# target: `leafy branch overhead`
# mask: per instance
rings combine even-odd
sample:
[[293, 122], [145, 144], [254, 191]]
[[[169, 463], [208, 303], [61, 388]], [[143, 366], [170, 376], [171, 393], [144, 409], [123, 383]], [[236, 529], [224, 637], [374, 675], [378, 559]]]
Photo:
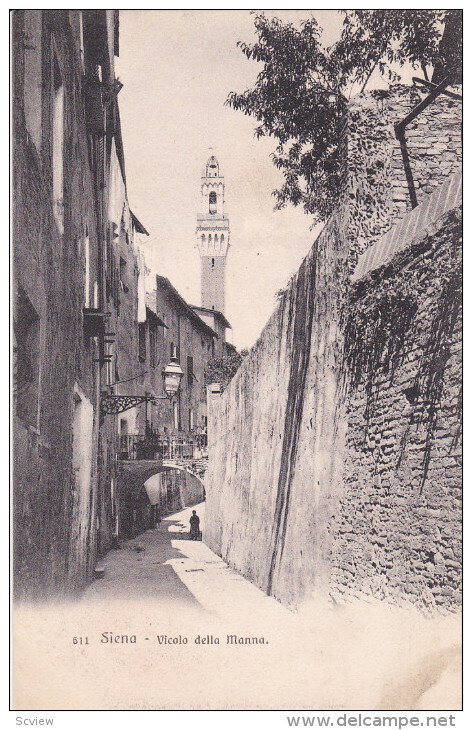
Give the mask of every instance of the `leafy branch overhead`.
[[305, 212], [322, 221], [329, 216], [339, 195], [342, 175], [340, 145], [341, 134], [345, 123], [347, 100], [355, 91], [363, 91], [375, 72], [379, 74], [388, 82], [398, 82], [398, 70], [406, 64], [421, 69], [424, 76], [428, 80], [428, 69], [443, 61], [442, 35], [445, 23], [456, 27], [454, 38], [460, 38], [461, 12], [437, 10], [343, 10], [342, 28], [339, 40], [329, 48], [322, 43], [322, 29], [314, 17], [304, 21], [298, 28], [277, 18], [269, 18], [262, 14], [255, 14], [256, 43], [250, 44], [240, 41], [238, 45], [247, 58], [263, 64], [253, 89], [229, 94], [227, 102], [231, 107], [255, 118], [258, 123], [255, 130], [256, 137], [271, 136], [278, 140], [272, 161], [285, 177], [282, 186], [274, 192], [277, 210], [288, 204], [302, 205]]

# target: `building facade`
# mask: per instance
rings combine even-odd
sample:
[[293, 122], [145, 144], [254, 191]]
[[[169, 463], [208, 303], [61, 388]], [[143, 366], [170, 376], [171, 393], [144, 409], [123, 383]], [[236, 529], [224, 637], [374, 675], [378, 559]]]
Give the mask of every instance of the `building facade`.
[[170, 434], [176, 437], [194, 439], [204, 445], [206, 441], [207, 412], [206, 405], [206, 390], [204, 376], [205, 369], [208, 363], [215, 355], [218, 338], [217, 333], [197, 315], [165, 277], [156, 276], [156, 295], [155, 306], [156, 314], [163, 323], [157, 343], [157, 358], [160, 367], [175, 358], [182, 368], [183, 376], [179, 393], [172, 403], [163, 403], [156, 411], [156, 417], [164, 434]]
[[215, 357], [220, 358], [227, 355], [229, 343], [226, 342], [226, 330], [232, 327], [222, 312], [204, 307], [192, 306], [193, 311], [217, 334], [217, 338], [215, 342]]
[[[77, 591], [92, 578], [98, 560], [123, 537], [145, 527], [157, 518], [157, 504], [176, 505], [176, 488], [186, 501], [202, 496], [202, 487], [168, 474], [162, 480], [163, 497], [156, 503], [143, 487], [148, 477], [163, 472], [163, 458], [197, 458], [205, 453], [207, 425], [205, 370], [210, 361], [225, 354], [224, 290], [226, 257], [229, 244], [229, 223], [224, 213], [224, 181], [215, 158], [209, 159], [201, 186], [202, 200], [199, 241], [202, 264], [202, 307], [190, 307], [166, 278], [157, 276], [155, 292], [146, 296], [146, 268], [140, 242], [148, 233], [129, 206], [118, 97], [122, 85], [115, 75], [115, 59], [119, 52], [119, 12], [111, 10], [19, 10], [12, 12], [13, 68], [13, 338], [14, 342], [13, 455], [13, 507], [15, 595], [22, 599]], [[162, 370], [171, 363], [182, 368], [180, 391], [171, 398], [165, 396]], [[124, 467], [135, 461], [149, 462], [145, 469]]]
[[128, 204], [118, 104], [120, 82], [115, 78], [114, 61], [119, 51], [119, 15], [114, 10], [17, 10], [12, 13], [13, 269], [13, 312], [14, 370], [13, 427], [14, 444], [13, 471], [14, 586], [16, 597], [36, 597], [77, 590], [92, 577], [97, 558], [112, 545], [118, 507], [116, 486], [118, 435], [117, 418], [105, 412], [104, 403], [118, 381], [134, 374], [138, 337], [135, 324], [138, 274], [133, 238], [136, 226]]

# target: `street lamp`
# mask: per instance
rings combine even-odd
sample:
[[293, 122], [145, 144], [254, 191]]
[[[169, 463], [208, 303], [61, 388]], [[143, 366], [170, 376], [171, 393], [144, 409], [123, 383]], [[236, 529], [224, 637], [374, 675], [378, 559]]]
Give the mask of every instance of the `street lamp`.
[[120, 395], [108, 393], [102, 393], [100, 401], [101, 415], [115, 415], [121, 413], [142, 403], [152, 403], [157, 406], [157, 401], [162, 400], [171, 399], [178, 393], [183, 375], [183, 372], [176, 358], [172, 357], [170, 363], [162, 370], [163, 384], [165, 395], [161, 396], [141, 395]]
[[183, 376], [183, 372], [176, 358], [173, 357], [168, 365], [164, 369], [162, 373], [163, 378], [164, 390], [168, 398], [171, 398], [177, 394], [179, 390], [181, 381]]

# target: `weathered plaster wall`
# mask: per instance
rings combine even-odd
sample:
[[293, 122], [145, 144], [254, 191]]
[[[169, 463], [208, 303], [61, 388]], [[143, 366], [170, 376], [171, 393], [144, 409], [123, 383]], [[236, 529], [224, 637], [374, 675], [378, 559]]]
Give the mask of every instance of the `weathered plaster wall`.
[[[375, 93], [358, 99], [351, 105], [345, 140], [347, 179], [346, 194], [293, 279], [258, 341], [223, 394], [209, 399], [209, 466], [207, 474], [207, 513], [204, 540], [227, 562], [284, 603], [295, 605], [314, 593], [340, 601], [352, 595], [376, 595], [451, 608], [457, 600], [457, 540], [452, 536], [460, 521], [460, 474], [456, 461], [457, 414], [459, 369], [453, 344], [450, 364], [444, 368], [447, 346], [427, 338], [445, 323], [439, 321], [441, 272], [457, 246], [459, 229], [454, 216], [409, 248], [410, 271], [374, 278], [369, 296], [383, 303], [382, 312], [388, 316], [401, 282], [409, 282], [417, 307], [409, 319], [400, 307], [401, 316], [383, 342], [388, 356], [395, 357], [396, 379], [392, 385], [384, 372], [378, 383], [381, 395], [360, 378], [353, 389], [346, 332], [362, 351], [362, 342], [371, 342], [373, 321], [360, 317], [357, 328], [352, 326], [353, 311], [368, 305], [359, 283], [354, 287], [349, 278], [358, 256], [401, 219], [409, 205], [405, 174], [392, 124], [403, 118], [422, 97], [414, 90], [398, 88], [389, 95]], [[460, 165], [460, 109], [457, 103], [441, 99], [435, 109], [428, 111], [407, 134], [419, 201]], [[366, 446], [361, 437], [366, 411], [373, 417]], [[433, 390], [440, 403], [435, 417], [424, 395]], [[427, 453], [428, 473], [420, 492], [419, 482]], [[414, 406], [405, 399], [405, 388]]]
[[[34, 146], [25, 126], [24, 82], [28, 53], [23, 34], [25, 13], [38, 11], [15, 11], [12, 17], [13, 77], [13, 219], [14, 256], [13, 261], [14, 334], [17, 339], [23, 324], [17, 308], [20, 291], [25, 293], [39, 317], [40, 343], [38, 362], [32, 363], [34, 370], [39, 371], [39, 387], [34, 396], [37, 418], [35, 423], [25, 422], [18, 412], [17, 393], [13, 403], [14, 451], [13, 458], [14, 483], [13, 515], [15, 595], [50, 593], [69, 587], [69, 583], [85, 581], [92, 568], [96, 537], [94, 528], [97, 476], [95, 466], [91, 469], [89, 499], [81, 502], [80, 528], [89, 548], [86, 554], [75, 552], [79, 541], [70, 535], [79, 528], [75, 508], [79, 503], [73, 470], [73, 445], [74, 387], [77, 383], [89, 401], [95, 405], [97, 384], [93, 341], [84, 341], [81, 312], [84, 304], [85, 237], [88, 228], [90, 243], [90, 279], [96, 280], [97, 242], [92, 180], [88, 160], [88, 148], [82, 106], [79, 46], [68, 39], [80, 37], [78, 11], [68, 11], [66, 24], [58, 31], [55, 12], [41, 12], [39, 43], [43, 57], [42, 76], [42, 105], [37, 108], [40, 141], [39, 150]], [[64, 235], [60, 234], [52, 213], [51, 87], [53, 46], [57, 55], [67, 99], [64, 116]], [[96, 458], [98, 422], [95, 416], [90, 446]]]
[[337, 408], [339, 375], [336, 365], [342, 351], [342, 335], [339, 327], [342, 286], [334, 286], [346, 273], [342, 215], [338, 213], [328, 224], [298, 271], [256, 345], [221, 397], [210, 400], [209, 431], [209, 459], [205, 541], [222, 557], [265, 590], [289, 604], [298, 600], [315, 587], [326, 588], [327, 525], [334, 494], [331, 487], [341, 467], [341, 449], [337, 447], [343, 440]]

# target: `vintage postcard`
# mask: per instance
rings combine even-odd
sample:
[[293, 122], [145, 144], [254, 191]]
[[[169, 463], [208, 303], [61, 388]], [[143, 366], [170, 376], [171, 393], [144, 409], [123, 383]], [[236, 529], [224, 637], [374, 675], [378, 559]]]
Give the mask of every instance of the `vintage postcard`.
[[[12, 708], [16, 711], [91, 710], [277, 710], [336, 714], [332, 725], [352, 725], [349, 713], [427, 712], [416, 724], [454, 726], [454, 711], [461, 710], [462, 426], [462, 10], [204, 10], [20, 9], [11, 11], [12, 325]], [[298, 726], [301, 717], [286, 712], [288, 724]]]

